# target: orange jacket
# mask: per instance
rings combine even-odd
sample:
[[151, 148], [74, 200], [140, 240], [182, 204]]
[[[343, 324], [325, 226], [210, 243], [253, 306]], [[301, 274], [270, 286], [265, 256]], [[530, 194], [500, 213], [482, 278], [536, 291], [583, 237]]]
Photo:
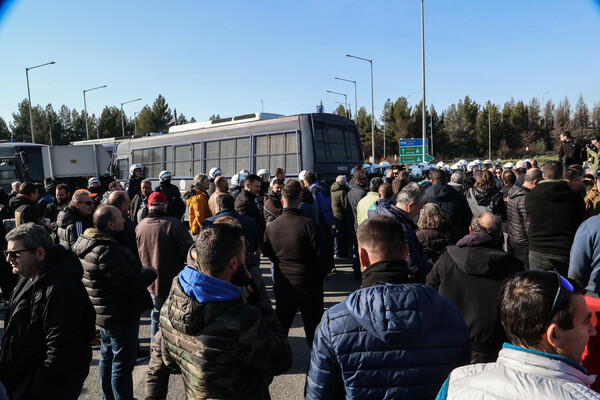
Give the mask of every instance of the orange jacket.
[[187, 202], [189, 209], [189, 218], [190, 232], [195, 235], [199, 233], [201, 226], [201, 222], [207, 218], [211, 217], [212, 215], [208, 205], [208, 194], [200, 189], [196, 190], [196, 194], [188, 199]]

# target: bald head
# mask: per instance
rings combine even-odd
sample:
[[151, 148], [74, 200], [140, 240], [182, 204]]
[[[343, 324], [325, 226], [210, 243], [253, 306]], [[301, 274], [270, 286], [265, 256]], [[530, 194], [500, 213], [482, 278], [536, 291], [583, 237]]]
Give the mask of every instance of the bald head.
[[110, 193], [108, 197], [108, 204], [115, 207], [123, 213], [127, 213], [129, 206], [130, 200], [127, 192], [121, 190], [117, 190]]
[[502, 223], [501, 218], [492, 214], [488, 212], [484, 212], [473, 217], [471, 223], [470, 230], [472, 234], [485, 235], [491, 236], [495, 238], [499, 238], [502, 233]]

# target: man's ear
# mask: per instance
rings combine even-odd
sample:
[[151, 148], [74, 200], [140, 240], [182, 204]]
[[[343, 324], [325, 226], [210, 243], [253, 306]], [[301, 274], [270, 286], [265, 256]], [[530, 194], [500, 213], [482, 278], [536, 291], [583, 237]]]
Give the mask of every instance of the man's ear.
[[38, 261], [43, 261], [46, 257], [46, 252], [44, 248], [40, 247], [39, 246], [36, 250], [35, 254]]
[[361, 269], [361, 271], [365, 270], [371, 264], [369, 256], [367, 250], [361, 247], [360, 246], [358, 250], [359, 254], [359, 258]]
[[561, 340], [561, 334], [560, 330], [556, 324], [551, 324], [550, 327], [549, 325], [543, 335], [543, 340], [547, 342], [549, 345], [555, 348], [560, 346]]

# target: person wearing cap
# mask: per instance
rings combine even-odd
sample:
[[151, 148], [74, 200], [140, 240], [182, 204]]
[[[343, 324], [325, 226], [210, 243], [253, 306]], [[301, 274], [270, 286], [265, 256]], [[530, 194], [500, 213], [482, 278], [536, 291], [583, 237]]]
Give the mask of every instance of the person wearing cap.
[[57, 235], [59, 239], [59, 243], [68, 250], [71, 250], [78, 237], [83, 234], [85, 230], [93, 226], [92, 215], [94, 208], [94, 203], [92, 200], [96, 195], [85, 189], [80, 189], [75, 191], [71, 200], [70, 205], [60, 212], [57, 218]]
[[167, 215], [167, 200], [165, 194], [158, 192], [154, 192], [149, 197], [148, 204], [149, 214], [138, 225], [135, 230], [137, 244], [141, 265], [145, 267], [151, 267], [157, 274], [157, 278], [148, 288], [152, 298], [153, 306], [151, 314], [151, 341], [157, 332], [160, 309], [169, 293], [173, 279], [185, 266], [188, 250], [193, 244], [193, 239], [181, 221]]
[[435, 400], [494, 399], [528, 400], [533, 399], [599, 399], [600, 395], [589, 387], [596, 381], [596, 375], [588, 375], [586, 370], [580, 363], [589, 338], [596, 335], [590, 311], [586, 305], [583, 288], [574, 281], [569, 281], [555, 272], [528, 271], [517, 274], [506, 282], [502, 291], [500, 310], [501, 321], [510, 343], [504, 343], [495, 363], [482, 363], [458, 368], [452, 371]]
[[137, 356], [140, 315], [147, 310], [152, 308], [152, 301], [146, 288], [156, 279], [156, 272], [151, 268], [142, 268], [134, 254], [117, 240], [124, 228], [122, 213], [113, 206], [101, 205], [93, 214], [94, 227], [86, 229], [73, 245], [72, 250], [79, 258], [83, 267], [83, 282], [96, 313], [96, 323], [100, 328], [101, 343], [100, 358], [98, 365], [100, 385], [104, 399], [133, 399], [133, 387], [132, 374]]
[[132, 200], [140, 191], [141, 189], [141, 183], [144, 178], [142, 174], [143, 174], [143, 166], [140, 164], [134, 164], [130, 166], [129, 174], [129, 178], [125, 185], [125, 189]]
[[167, 211], [168, 215], [181, 220], [186, 210], [186, 203], [182, 200], [179, 188], [171, 183], [172, 174], [168, 171], [164, 170], [159, 173], [159, 185], [153, 189], [154, 191], [164, 193], [167, 198], [168, 204], [168, 209]]
[[200, 231], [201, 226], [201, 222], [212, 215], [208, 202], [209, 198], [207, 191], [210, 184], [208, 176], [203, 174], [197, 174], [194, 179], [194, 187], [192, 190], [193, 195], [187, 199], [187, 203], [189, 212], [189, 222], [190, 232], [195, 235]]

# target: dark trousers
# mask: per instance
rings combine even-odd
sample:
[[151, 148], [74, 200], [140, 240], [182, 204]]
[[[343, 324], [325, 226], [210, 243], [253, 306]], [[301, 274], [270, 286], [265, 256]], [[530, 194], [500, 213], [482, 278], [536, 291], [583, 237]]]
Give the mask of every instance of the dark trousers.
[[529, 253], [528, 244], [515, 241], [509, 238], [508, 241], [509, 246], [512, 251], [514, 256], [518, 259], [524, 262], [525, 267], [526, 271], [530, 269], [529, 264]]
[[324, 311], [324, 305], [322, 283], [320, 287], [308, 290], [302, 290], [297, 288], [286, 282], [281, 281], [276, 274], [275, 292], [276, 308], [276, 314], [282, 325], [287, 335], [292, 324], [298, 308], [300, 311], [304, 326], [305, 334], [309, 347], [312, 347], [315, 331], [320, 321]]
[[568, 275], [569, 261], [569, 255], [564, 256], [560, 255], [536, 252], [536, 251], [529, 250], [529, 265], [531, 270], [548, 271], [555, 271], [562, 275], [566, 277]]

